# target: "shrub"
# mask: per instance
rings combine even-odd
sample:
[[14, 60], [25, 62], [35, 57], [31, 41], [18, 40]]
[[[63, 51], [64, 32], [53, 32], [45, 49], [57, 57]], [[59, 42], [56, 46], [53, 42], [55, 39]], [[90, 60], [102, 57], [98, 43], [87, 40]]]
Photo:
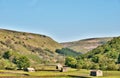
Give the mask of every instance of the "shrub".
[[4, 53], [3, 56], [5, 59], [9, 59], [12, 55], [12, 52], [8, 51]]
[[16, 65], [12, 63], [8, 60], [4, 59], [0, 59], [0, 69], [8, 69], [12, 70], [16, 69]]
[[28, 58], [25, 56], [19, 56], [21, 57], [16, 57], [14, 60], [14, 62], [17, 66], [19, 69], [23, 69], [29, 67], [30, 66], [30, 62]]
[[71, 67], [76, 67], [77, 61], [75, 58], [71, 57], [66, 57], [65, 61], [65, 65], [67, 65]]
[[95, 63], [93, 63], [92, 66], [91, 70], [92, 69], [99, 69], [100, 68], [99, 64]]
[[18, 67], [14, 64], [10, 62], [6, 68], [4, 69], [11, 70], [16, 70], [17, 68]]
[[116, 65], [113, 61], [111, 64], [110, 62], [107, 66], [107, 70], [118, 70], [119, 69], [118, 65]]
[[5, 69], [7, 66], [7, 61], [4, 59], [0, 59], [0, 69]]

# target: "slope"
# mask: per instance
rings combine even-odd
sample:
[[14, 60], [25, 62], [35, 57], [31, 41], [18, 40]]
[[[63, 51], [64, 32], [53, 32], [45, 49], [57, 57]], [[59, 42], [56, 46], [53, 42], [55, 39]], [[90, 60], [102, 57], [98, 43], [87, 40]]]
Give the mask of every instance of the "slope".
[[77, 41], [69, 42], [61, 43], [61, 45], [62, 45], [66, 48], [68, 48], [73, 49], [73, 50], [78, 52], [85, 53], [97, 47], [98, 46], [99, 46], [107, 42], [108, 41], [109, 41], [113, 38], [111, 37], [106, 37], [102, 38], [95, 38], [85, 39]]
[[120, 65], [117, 63], [120, 63], [120, 37], [114, 37], [112, 40], [107, 42], [107, 43], [100, 46], [99, 46], [91, 51], [84, 55], [84, 58], [86, 58], [97, 64], [97, 68], [99, 65], [99, 68], [105, 70], [105, 69], [110, 70], [120, 70]]
[[12, 50], [16, 52], [18, 52], [22, 55], [26, 55], [31, 61], [32, 64], [36, 63], [47, 62], [54, 62], [57, 56], [57, 54], [55, 52], [56, 49], [59, 49], [63, 47], [58, 43], [49, 37], [48, 36], [36, 34], [24, 32], [12, 31], [13, 30], [0, 29], [0, 54], [2, 55], [5, 51]]
[[95, 57], [97, 55], [103, 56], [113, 59], [117, 59], [120, 52], [120, 37], [115, 37], [110, 41], [109, 41], [106, 43], [100, 46], [99, 46], [96, 48], [92, 50], [85, 54], [86, 57], [89, 58]]
[[[115, 37], [110, 41], [109, 41], [106, 43], [100, 46], [99, 46], [96, 48], [90, 51], [85, 54], [83, 54], [77, 57], [76, 59], [76, 63], [71, 63], [70, 67], [71, 66], [74, 66], [75, 64], [76, 68], [82, 69], [80, 68], [87, 69], [94, 69], [109, 70], [120, 70], [120, 37]], [[70, 61], [68, 58], [69, 63], [68, 61], [68, 66]], [[73, 56], [72, 59], [74, 59]]]

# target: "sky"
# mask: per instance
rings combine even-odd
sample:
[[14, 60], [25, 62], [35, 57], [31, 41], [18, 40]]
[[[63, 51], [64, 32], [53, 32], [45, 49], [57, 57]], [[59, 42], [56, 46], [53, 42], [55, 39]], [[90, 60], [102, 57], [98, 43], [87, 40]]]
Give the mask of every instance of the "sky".
[[105, 37], [120, 36], [120, 0], [0, 0], [0, 28], [4, 29], [8, 29], [20, 31], [35, 33], [41, 34], [49, 36], [55, 40], [59, 42], [63, 42], [74, 41], [87, 38], [101, 37]]

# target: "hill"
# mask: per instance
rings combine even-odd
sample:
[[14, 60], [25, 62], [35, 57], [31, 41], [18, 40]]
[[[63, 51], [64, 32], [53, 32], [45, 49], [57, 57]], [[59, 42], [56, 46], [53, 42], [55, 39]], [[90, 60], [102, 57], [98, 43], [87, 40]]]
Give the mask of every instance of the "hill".
[[[67, 61], [68, 66], [70, 63], [70, 66], [75, 66], [79, 68], [90, 69], [94, 69], [109, 70], [120, 70], [120, 37], [115, 37], [110, 41], [109, 41], [106, 43], [100, 46], [99, 46], [96, 48], [90, 51], [85, 54], [80, 55], [80, 56], [75, 59], [73, 57], [70, 57], [66, 60], [69, 61], [68, 63]], [[75, 60], [73, 61], [77, 60], [76, 61], [75, 63], [70, 62], [70, 61], [71, 58]]]
[[33, 64], [35, 64], [54, 62], [56, 61], [56, 59], [58, 56], [55, 52], [56, 49], [58, 49], [62, 48], [62, 46], [51, 38], [47, 36], [43, 35], [30, 33], [24, 32], [13, 31], [13, 30], [0, 29], [0, 55], [1, 57], [4, 53], [5, 52], [11, 50], [15, 52], [17, 52], [21, 55], [24, 55], [30, 59], [31, 64], [35, 65]]
[[110, 41], [109, 41], [106, 43], [100, 46], [99, 46], [96, 48], [92, 50], [85, 54], [85, 57], [90, 58], [101, 56], [107, 57], [108, 58], [117, 60], [118, 58], [118, 56], [120, 52], [120, 37], [115, 37]]
[[85, 39], [77, 41], [69, 42], [61, 43], [61, 45], [62, 45], [66, 48], [68, 48], [73, 49], [73, 50], [78, 52], [85, 53], [103, 44], [106, 43], [106, 42], [111, 40], [113, 38], [111, 37], [106, 37], [102, 38], [95, 38]]
[[107, 42], [107, 43], [100, 46], [99, 46], [86, 54], [83, 56], [86, 58], [97, 64], [99, 64], [97, 65], [101, 68], [99, 69], [115, 70], [118, 69], [116, 70], [120, 70], [120, 66], [117, 64], [120, 63], [120, 37], [114, 37], [112, 40]]

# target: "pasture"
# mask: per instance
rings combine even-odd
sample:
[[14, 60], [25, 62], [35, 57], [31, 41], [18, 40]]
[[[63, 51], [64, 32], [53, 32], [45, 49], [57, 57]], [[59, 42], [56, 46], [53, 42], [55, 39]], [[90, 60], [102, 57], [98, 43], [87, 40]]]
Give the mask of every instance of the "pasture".
[[46, 66], [39, 68], [39, 70], [35, 72], [27, 72], [20, 70], [0, 70], [0, 78], [74, 78], [72, 77], [77, 78], [120, 78], [120, 71], [103, 71], [104, 76], [103, 77], [99, 77], [89, 76], [90, 70], [81, 69], [79, 70], [71, 68], [69, 68], [67, 72], [61, 72], [58, 70], [54, 68], [56, 67], [52, 66], [47, 67], [49, 66]]

